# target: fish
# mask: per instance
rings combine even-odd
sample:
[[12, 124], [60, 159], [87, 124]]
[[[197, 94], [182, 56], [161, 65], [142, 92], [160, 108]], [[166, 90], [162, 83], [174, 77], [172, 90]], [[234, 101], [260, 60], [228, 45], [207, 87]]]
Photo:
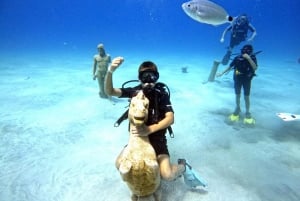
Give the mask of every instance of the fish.
[[191, 0], [193, 1], [189, 1], [182, 4], [182, 8], [187, 15], [193, 19], [199, 22], [216, 26], [219, 25], [232, 22], [234, 18], [233, 17], [228, 15], [227, 11], [222, 7], [211, 1], [207, 0]]

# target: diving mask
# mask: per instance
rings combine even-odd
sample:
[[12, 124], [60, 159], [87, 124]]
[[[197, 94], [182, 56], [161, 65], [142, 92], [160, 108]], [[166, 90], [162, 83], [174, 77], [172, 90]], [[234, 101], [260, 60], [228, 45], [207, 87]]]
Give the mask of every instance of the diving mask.
[[143, 71], [139, 73], [139, 78], [142, 83], [155, 83], [158, 79], [158, 73], [153, 71]]

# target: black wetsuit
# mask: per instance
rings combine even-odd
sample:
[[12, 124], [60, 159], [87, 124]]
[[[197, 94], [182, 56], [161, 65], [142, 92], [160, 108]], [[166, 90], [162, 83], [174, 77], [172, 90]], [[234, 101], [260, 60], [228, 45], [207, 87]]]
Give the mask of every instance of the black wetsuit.
[[[165, 117], [165, 113], [170, 112], [174, 112], [172, 107], [168, 93], [162, 88], [163, 89], [152, 90], [144, 93], [149, 100], [149, 113], [148, 120], [145, 125], [149, 125], [157, 123]], [[149, 138], [150, 142], [154, 149], [156, 153], [156, 155], [165, 154], [169, 155], [169, 153], [167, 145], [167, 140], [165, 135], [167, 129], [163, 129], [149, 135]], [[140, 85], [133, 88], [121, 88], [122, 94], [119, 98], [130, 98], [134, 97], [137, 93], [138, 91], [142, 89]]]
[[232, 30], [230, 41], [230, 46], [229, 44], [230, 49], [231, 49], [236, 46], [240, 44], [241, 42], [245, 41], [247, 37], [248, 31], [249, 30], [254, 33], [255, 29], [250, 23], [240, 24], [239, 26], [236, 22], [234, 25], [228, 28], [228, 30]]
[[[233, 67], [234, 71], [233, 77], [234, 81], [234, 86], [236, 95], [237, 94], [241, 94], [241, 88], [243, 87], [245, 97], [250, 95], [251, 83], [251, 81], [255, 73], [249, 62], [241, 55], [238, 56], [236, 56], [230, 64], [230, 67]], [[250, 55], [251, 58], [256, 65], [257, 65], [257, 60], [255, 56], [256, 55]]]

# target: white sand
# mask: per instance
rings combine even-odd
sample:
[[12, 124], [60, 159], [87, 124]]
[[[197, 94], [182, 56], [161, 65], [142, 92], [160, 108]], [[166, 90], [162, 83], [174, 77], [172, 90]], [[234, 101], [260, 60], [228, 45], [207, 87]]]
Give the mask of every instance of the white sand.
[[[114, 160], [127, 141], [127, 121], [117, 128], [113, 127], [114, 123], [124, 111], [128, 103], [127, 99], [114, 99], [115, 105], [98, 97], [98, 87], [91, 77], [92, 61], [84, 58], [71, 62], [50, 60], [33, 61], [25, 60], [20, 65], [19, 61], [2, 61], [0, 68], [0, 89], [1, 93], [0, 122], [0, 200], [7, 201], [111, 201], [130, 200], [130, 193], [114, 166]], [[171, 182], [163, 182], [164, 201], [300, 201], [300, 121], [284, 122], [275, 116], [276, 112], [300, 113], [299, 103], [300, 69], [299, 64], [284, 61], [274, 62], [259, 60], [259, 69], [253, 83], [251, 101], [251, 111], [257, 122], [254, 128], [246, 128], [243, 124], [229, 125], [224, 122], [226, 118], [234, 108], [234, 96], [231, 74], [217, 79], [214, 83], [201, 84], [207, 80], [213, 62], [209, 59], [195, 58], [185, 61], [164, 58], [156, 61], [160, 68], [160, 81], [167, 83], [171, 91], [171, 98], [175, 112], [174, 139], [168, 138], [172, 162], [176, 162], [178, 158], [186, 158], [208, 183], [208, 187], [190, 190], [186, 187], [181, 179]], [[121, 68], [114, 74], [115, 86], [120, 86], [125, 81], [136, 78], [135, 74], [138, 66], [143, 60], [136, 57], [132, 59], [128, 58]], [[188, 73], [184, 74], [180, 71], [183, 66], [188, 66]]]

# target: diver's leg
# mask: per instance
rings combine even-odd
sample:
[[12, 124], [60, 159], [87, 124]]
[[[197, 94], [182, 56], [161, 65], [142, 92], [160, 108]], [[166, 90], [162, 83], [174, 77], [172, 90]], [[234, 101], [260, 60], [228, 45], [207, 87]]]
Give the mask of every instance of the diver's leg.
[[232, 52], [231, 48], [228, 48], [227, 52], [226, 53], [223, 57], [222, 62], [221, 60], [222, 65], [227, 65], [229, 62]]
[[238, 40], [237, 39], [237, 38], [232, 35], [231, 35], [229, 47], [230, 48], [228, 48], [231, 52], [235, 46], [239, 44]]
[[240, 106], [241, 89], [242, 85], [241, 84], [241, 80], [237, 77], [235, 75], [234, 79], [234, 83], [235, 95], [235, 99], [236, 107], [234, 113], [234, 115], [239, 115], [240, 111], [241, 111]]
[[247, 80], [246, 79], [243, 86], [244, 90], [244, 94], [245, 106], [246, 112], [245, 115], [246, 113], [246, 118], [251, 118], [250, 109], [250, 95], [251, 83], [251, 79]]
[[241, 111], [240, 108], [240, 99], [241, 95], [240, 94], [236, 94], [235, 97], [236, 107], [234, 113], [234, 115], [239, 115], [240, 111]]
[[250, 96], [244, 96], [245, 102], [246, 113], [246, 117], [248, 118], [252, 117], [250, 115]]
[[232, 52], [233, 49], [235, 45], [235, 38], [231, 36], [230, 41], [230, 43], [226, 53], [223, 57], [222, 62], [221, 60], [222, 65], [227, 65], [229, 62]]
[[181, 175], [182, 175], [185, 170], [185, 166], [181, 164], [175, 165], [170, 163], [170, 157], [166, 154], [162, 154], [157, 157], [160, 168], [160, 172], [161, 176], [164, 180], [170, 181], [174, 180]]

